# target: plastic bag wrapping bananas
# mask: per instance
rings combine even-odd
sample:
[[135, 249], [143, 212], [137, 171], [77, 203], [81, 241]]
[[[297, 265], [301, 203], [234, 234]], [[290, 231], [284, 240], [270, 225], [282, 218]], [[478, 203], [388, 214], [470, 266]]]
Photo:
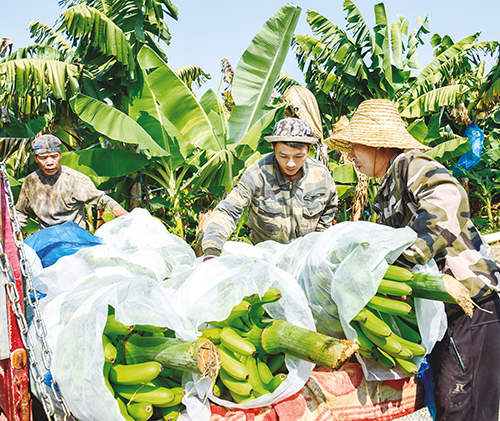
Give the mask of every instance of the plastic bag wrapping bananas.
[[[206, 321], [221, 321], [228, 317], [231, 311], [245, 296], [257, 293], [261, 296], [271, 287], [277, 287], [283, 296], [279, 301], [265, 305], [266, 310], [272, 318], [284, 319], [294, 324], [315, 331], [314, 321], [304, 293], [290, 274], [268, 263], [263, 259], [237, 253], [212, 259], [194, 268], [188, 277], [181, 275], [165, 281], [163, 285], [175, 307], [177, 314], [183, 322], [183, 331], [175, 331], [185, 339], [190, 340], [195, 339], [199, 334], [197, 329], [203, 327]], [[289, 371], [287, 379], [276, 391], [244, 403], [238, 404], [211, 396], [213, 402], [228, 408], [249, 408], [264, 407], [294, 394], [304, 386], [314, 365], [305, 361], [287, 356], [285, 362]], [[211, 411], [207, 405], [203, 406], [203, 401], [208, 392], [210, 383], [209, 378], [200, 381], [200, 376], [192, 375], [192, 380], [186, 384], [187, 396], [183, 401], [192, 420], [208, 419]], [[249, 245], [238, 248], [240, 252], [253, 247], [255, 254], [270, 257], [275, 247], [271, 243], [268, 249], [264, 246], [256, 247]], [[189, 393], [194, 387], [194, 393]]]
[[[355, 341], [358, 335], [348, 324], [375, 294], [378, 286], [389, 264], [393, 263], [405, 248], [414, 242], [416, 238], [415, 232], [409, 228], [394, 228], [363, 221], [338, 223], [324, 232], [313, 232], [286, 245], [274, 245], [269, 241], [253, 246], [241, 243], [225, 243], [224, 254], [251, 254], [289, 272], [297, 281], [306, 294], [318, 331], [338, 338], [345, 337]], [[422, 344], [430, 352], [436, 342], [441, 339], [446, 328], [446, 319], [443, 303], [415, 298], [416, 313], [422, 336]], [[399, 369], [385, 370], [377, 364], [358, 356], [363, 368], [364, 374], [368, 381], [375, 381], [397, 379], [406, 377]], [[438, 272], [433, 261], [425, 267], [416, 267], [412, 270], [422, 270], [426, 272]], [[419, 367], [422, 358], [413, 359]]]
[[[126, 325], [139, 324], [148, 324], [173, 328], [182, 326], [169, 297], [159, 283], [164, 279], [191, 267], [195, 260], [194, 253], [184, 241], [168, 233], [161, 222], [151, 217], [146, 210], [137, 209], [127, 215], [103, 225], [106, 229], [96, 233], [104, 244], [82, 250], [71, 256], [62, 257], [57, 263], [37, 273], [37, 285], [46, 285], [47, 296], [39, 301], [40, 309], [47, 328], [47, 343], [53, 354], [51, 373], [74, 416], [80, 420], [123, 420], [117, 403], [104, 383], [103, 372], [104, 358], [102, 347], [102, 334], [107, 318], [109, 305], [114, 306], [116, 319]], [[42, 344], [40, 340], [35, 347], [38, 361], [42, 361]], [[40, 398], [40, 390], [36, 389], [36, 382], [31, 382], [34, 393]], [[32, 337], [37, 338], [32, 324], [30, 328]], [[46, 393], [52, 393], [50, 387], [44, 385]], [[57, 413], [62, 416], [62, 409], [58, 408]]]

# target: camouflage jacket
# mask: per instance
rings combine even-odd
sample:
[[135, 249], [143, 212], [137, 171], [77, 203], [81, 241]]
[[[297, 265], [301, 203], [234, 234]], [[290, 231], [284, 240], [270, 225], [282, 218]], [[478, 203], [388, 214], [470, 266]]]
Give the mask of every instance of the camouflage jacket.
[[449, 273], [466, 286], [470, 293], [471, 297], [478, 298], [490, 291], [490, 287], [497, 289], [500, 278], [499, 267], [487, 253], [486, 246], [479, 232], [470, 219], [468, 198], [465, 191], [456, 178], [451, 175], [445, 167], [417, 149], [400, 155], [393, 160], [381, 183], [380, 190], [375, 200], [374, 208], [379, 215], [381, 223], [393, 227], [409, 226], [416, 232], [418, 237], [414, 244], [404, 251], [402, 257], [412, 264], [425, 264], [434, 257], [442, 273]]
[[85, 229], [85, 204], [97, 205], [99, 202], [112, 208], [118, 204], [115, 200], [106, 195], [103, 191], [98, 190], [87, 175], [62, 165], [60, 171], [52, 177], [45, 177], [42, 172], [38, 170], [30, 174], [23, 183], [16, 208], [21, 228], [27, 224], [29, 216], [33, 215], [38, 217], [40, 229], [70, 221], [73, 221]]
[[216, 206], [207, 225], [202, 242], [202, 250], [215, 249], [221, 251], [225, 242], [233, 232], [244, 210], [248, 205], [248, 222], [252, 230], [250, 236], [254, 244], [267, 240], [272, 240], [282, 243], [287, 243], [310, 232], [324, 230], [332, 225], [337, 206], [337, 190], [333, 179], [327, 168], [317, 160], [307, 157], [303, 167], [303, 176], [295, 182], [289, 181], [282, 174], [272, 152], [247, 169], [238, 184], [225, 199]]

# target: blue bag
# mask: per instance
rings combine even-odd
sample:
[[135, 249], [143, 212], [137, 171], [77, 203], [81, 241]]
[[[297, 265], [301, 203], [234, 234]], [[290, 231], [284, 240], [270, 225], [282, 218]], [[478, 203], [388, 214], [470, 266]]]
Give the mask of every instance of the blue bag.
[[466, 128], [464, 135], [466, 137], [469, 139], [471, 145], [471, 149], [461, 156], [458, 161], [457, 164], [453, 169], [453, 175], [458, 178], [459, 177], [463, 177], [465, 175], [462, 169], [469, 171], [478, 164], [481, 158], [481, 155], [484, 142], [484, 131], [477, 126], [476, 122], [474, 122]]
[[74, 222], [70, 221], [69, 222], [43, 229], [26, 238], [25, 243], [35, 250], [44, 268], [52, 265], [61, 257], [74, 254], [82, 248], [95, 246], [101, 244], [100, 240]]
[[433, 420], [436, 420], [436, 415], [437, 411], [434, 398], [434, 391], [435, 385], [433, 371], [429, 355], [426, 355], [423, 360], [418, 371], [417, 375], [420, 381], [424, 388], [425, 395], [424, 402]]

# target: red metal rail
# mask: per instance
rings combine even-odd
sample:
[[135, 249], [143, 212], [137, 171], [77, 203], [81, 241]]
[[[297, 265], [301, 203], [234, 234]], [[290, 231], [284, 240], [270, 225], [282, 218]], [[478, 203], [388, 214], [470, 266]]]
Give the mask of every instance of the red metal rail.
[[[10, 346], [10, 358], [0, 360], [0, 405], [8, 421], [32, 421], [27, 359], [27, 355], [23, 343], [20, 330], [10, 301], [7, 296], [7, 307], [8, 331]], [[7, 205], [3, 183], [0, 183], [1, 187], [0, 197], [1, 203], [2, 239], [4, 251], [12, 267], [19, 296], [23, 301], [24, 295], [18, 250], [15, 242]], [[24, 302], [20, 302], [21, 308], [24, 309]], [[2, 336], [8, 332], [0, 332]]]

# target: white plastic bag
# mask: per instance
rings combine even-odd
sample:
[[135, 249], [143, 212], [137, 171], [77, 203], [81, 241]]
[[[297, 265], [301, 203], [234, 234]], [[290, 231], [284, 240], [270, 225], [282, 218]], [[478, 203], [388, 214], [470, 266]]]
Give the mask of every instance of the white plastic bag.
[[[223, 321], [230, 313], [232, 308], [246, 296], [257, 292], [261, 297], [270, 287], [278, 287], [283, 297], [275, 303], [265, 305], [267, 312], [274, 318], [284, 319], [293, 324], [315, 331], [314, 321], [303, 292], [291, 275], [261, 259], [247, 257], [237, 254], [223, 256], [209, 260], [196, 267], [171, 296], [172, 301], [177, 313], [184, 324], [184, 329], [175, 332], [184, 339], [192, 340], [199, 336], [198, 328], [208, 321]], [[289, 373], [287, 378], [274, 393], [263, 396], [241, 404], [210, 397], [213, 402], [229, 408], [251, 408], [267, 406], [294, 394], [300, 390], [307, 381], [314, 364], [287, 356], [285, 360]], [[210, 382], [209, 378], [201, 381], [200, 376], [193, 375], [192, 381], [186, 384], [188, 395], [183, 401], [186, 405], [191, 420], [207, 420], [211, 416], [208, 405], [203, 406], [203, 400], [207, 396]], [[171, 285], [177, 281], [173, 278], [163, 284], [172, 292]]]

